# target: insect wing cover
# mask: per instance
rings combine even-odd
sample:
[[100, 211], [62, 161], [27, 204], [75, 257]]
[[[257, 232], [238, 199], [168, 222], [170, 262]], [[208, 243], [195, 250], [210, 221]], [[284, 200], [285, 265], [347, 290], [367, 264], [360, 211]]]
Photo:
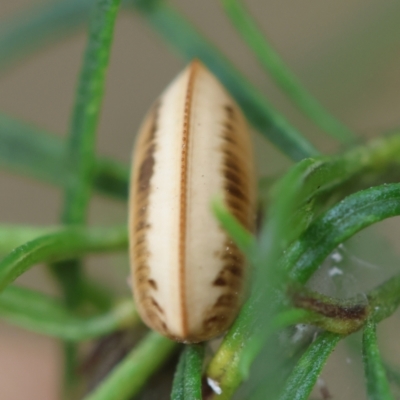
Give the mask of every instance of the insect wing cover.
[[129, 205], [129, 230], [133, 288], [136, 305], [145, 323], [158, 332], [175, 340], [186, 342], [198, 342], [207, 340], [224, 332], [234, 320], [244, 299], [248, 272], [243, 256], [220, 226], [211, 211], [210, 203], [215, 196], [222, 193], [227, 208], [248, 230], [253, 231], [255, 220], [255, 179], [251, 141], [245, 118], [238, 106], [214, 75], [200, 61], [194, 61], [177, 76], [151, 108], [140, 129], [133, 155]]

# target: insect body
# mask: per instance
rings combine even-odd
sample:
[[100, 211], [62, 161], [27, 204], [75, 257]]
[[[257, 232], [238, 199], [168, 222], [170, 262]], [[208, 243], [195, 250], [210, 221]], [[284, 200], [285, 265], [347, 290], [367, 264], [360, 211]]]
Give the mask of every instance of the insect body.
[[243, 256], [218, 224], [211, 211], [210, 204], [214, 196], [222, 194], [227, 207], [247, 229], [253, 230], [255, 198], [253, 160], [250, 139], [245, 120], [238, 106], [214, 76], [199, 61], [194, 61], [174, 80], [152, 107], [141, 128], [134, 153], [129, 206], [129, 226], [133, 287], [136, 305], [143, 319], [151, 328], [177, 341], [192, 342], [204, 341], [220, 334], [230, 326], [236, 316], [244, 297], [247, 272]]

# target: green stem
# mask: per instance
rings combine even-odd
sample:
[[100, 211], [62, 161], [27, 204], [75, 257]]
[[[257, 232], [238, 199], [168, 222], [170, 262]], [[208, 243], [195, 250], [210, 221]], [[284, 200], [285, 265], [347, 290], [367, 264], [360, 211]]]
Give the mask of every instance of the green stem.
[[274, 80], [280, 87], [301, 110], [327, 133], [344, 143], [349, 143], [354, 142], [355, 136], [350, 130], [328, 112], [306, 89], [286, 65], [279, 55], [268, 42], [264, 35], [254, 21], [247, 10], [239, 0], [222, 0], [224, 8], [234, 24], [248, 45], [253, 51], [263, 68], [270, 73]]
[[152, 331], [113, 369], [108, 377], [91, 393], [84, 398], [84, 400], [126, 400], [136, 395], [149, 378], [164, 362], [177, 347], [177, 343], [171, 341]]

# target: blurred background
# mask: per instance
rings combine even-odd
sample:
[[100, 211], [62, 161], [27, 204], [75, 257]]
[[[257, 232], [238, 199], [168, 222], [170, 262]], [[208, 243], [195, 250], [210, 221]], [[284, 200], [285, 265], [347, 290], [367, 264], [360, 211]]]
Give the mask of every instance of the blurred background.
[[[359, 134], [361, 140], [400, 127], [400, 3], [395, 0], [344, 0], [330, 1], [248, 0], [247, 4], [273, 45], [304, 84], [332, 113]], [[135, 134], [147, 109], [163, 89], [184, 66], [182, 61], [138, 15], [122, 9], [117, 23], [103, 110], [98, 133], [98, 153], [128, 163]], [[0, 71], [0, 112], [33, 124], [59, 136], [64, 136], [67, 130], [86, 38], [86, 27], [82, 26], [72, 35], [54, 44], [47, 46]], [[6, 400], [57, 400], [61, 368], [60, 349], [56, 341], [0, 323], [0, 398]], [[323, 152], [331, 153], [339, 149], [309, 121], [297, 111], [287, 98], [261, 69], [224, 14], [217, 0], [176, 0], [169, 2], [178, 8], [248, 76], [267, 96], [272, 104], [282, 113]], [[43, 225], [58, 223], [62, 192], [45, 184], [0, 171], [0, 222]], [[364, 398], [361, 387], [352, 385], [352, 379], [363, 372], [351, 370], [351, 361], [339, 347], [323, 374], [333, 399], [347, 399]], [[127, 285], [128, 263], [125, 257], [89, 259], [89, 272], [121, 295], [129, 295]], [[260, 176], [277, 176], [288, 168], [290, 162], [257, 134], [253, 134]], [[97, 224], [124, 223], [126, 216], [125, 204], [96, 197], [91, 205], [90, 222]], [[51, 0], [15, 0], [11, 2], [0, 1], [0, 23], [45, 3]], [[18, 283], [57, 295], [57, 289], [42, 268], [34, 268], [20, 279]], [[377, 227], [381, 235], [394, 243], [400, 234], [399, 221], [391, 220]], [[400, 346], [397, 342], [388, 354], [399, 364]], [[393, 318], [385, 332], [393, 331], [399, 323]], [[322, 398], [317, 389], [313, 398]], [[365, 256], [361, 245], [360, 256]]]

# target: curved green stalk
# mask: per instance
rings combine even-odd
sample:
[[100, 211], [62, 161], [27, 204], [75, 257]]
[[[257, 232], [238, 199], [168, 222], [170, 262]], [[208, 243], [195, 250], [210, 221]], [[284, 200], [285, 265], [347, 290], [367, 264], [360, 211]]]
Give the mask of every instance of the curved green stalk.
[[185, 345], [180, 357], [177, 369], [175, 374], [171, 396], [171, 400], [202, 400], [202, 368], [204, 356], [204, 344], [193, 344], [191, 345]]
[[376, 323], [372, 321], [368, 321], [364, 327], [363, 338], [363, 359], [367, 386], [368, 400], [394, 400], [394, 397], [391, 393], [389, 384], [378, 348], [376, 330]]
[[[198, 58], [205, 63], [222, 82], [238, 102], [250, 122], [258, 131], [272, 142], [279, 149], [293, 160], [297, 161], [304, 158], [317, 155], [318, 151], [280, 114], [272, 107], [261, 93], [210, 43], [196, 31], [188, 21], [170, 6], [161, 1], [151, 7], [136, 7], [148, 22], [165, 39], [181, 53], [187, 61]], [[137, 6], [136, 2], [132, 2], [133, 6]]]
[[113, 308], [104, 314], [83, 318], [75, 315], [61, 304], [58, 300], [45, 295], [25, 288], [14, 286], [9, 286], [0, 294], [0, 317], [8, 322], [29, 330], [65, 340], [74, 341], [82, 341], [97, 338], [113, 332], [139, 323], [140, 319], [131, 300], [125, 300], [119, 303]]
[[123, 250], [127, 248], [127, 234], [126, 227], [102, 228], [86, 228], [71, 227], [35, 239], [18, 247], [0, 261], [0, 291], [2, 290], [24, 272], [36, 264], [42, 262], [46, 262], [65, 259], [69, 259], [91, 253], [97, 253]]
[[160, 367], [176, 348], [178, 344], [152, 331], [111, 371], [110, 375], [105, 378], [95, 390], [84, 398], [84, 400], [128, 400], [138, 393], [150, 376]]
[[329, 134], [344, 143], [353, 143], [356, 137], [353, 132], [330, 114], [306, 89], [290, 70], [278, 54], [269, 43], [246, 9], [239, 0], [222, 0], [225, 10], [235, 26], [238, 30], [248, 45], [253, 51], [263, 68], [270, 73], [275, 81], [304, 114], [321, 127], [323, 131]]

